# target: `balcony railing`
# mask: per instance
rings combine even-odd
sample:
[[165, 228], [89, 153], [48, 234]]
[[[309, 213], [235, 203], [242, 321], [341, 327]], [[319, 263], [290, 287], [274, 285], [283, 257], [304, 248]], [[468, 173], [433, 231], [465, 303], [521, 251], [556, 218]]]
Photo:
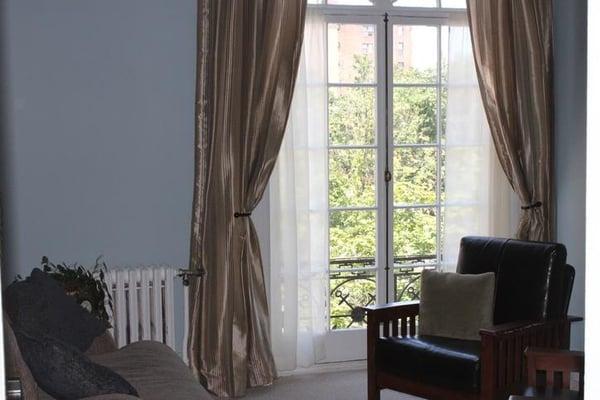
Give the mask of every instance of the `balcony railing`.
[[[376, 274], [374, 258], [345, 258], [330, 260], [330, 327], [334, 329], [355, 328], [363, 326], [366, 322], [363, 307], [376, 303]], [[394, 281], [393, 297], [389, 301], [403, 301], [416, 300], [420, 298], [420, 276], [423, 269], [429, 269], [437, 267], [435, 254], [415, 257], [394, 257], [393, 277]]]

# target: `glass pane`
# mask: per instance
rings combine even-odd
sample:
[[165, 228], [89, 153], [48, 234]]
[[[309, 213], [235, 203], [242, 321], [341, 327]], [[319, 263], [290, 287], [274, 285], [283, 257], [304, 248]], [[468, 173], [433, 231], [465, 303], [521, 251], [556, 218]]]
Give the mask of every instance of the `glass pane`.
[[467, 8], [466, 1], [467, 0], [442, 0], [441, 5], [442, 7], [447, 8], [456, 8], [465, 9]]
[[441, 75], [442, 73], [441, 80], [445, 84], [448, 80], [448, 67], [449, 53], [450, 43], [449, 45], [450, 27], [448, 26], [442, 26], [441, 29]]
[[375, 88], [367, 87], [331, 87], [329, 90], [329, 116], [328, 120], [329, 128], [329, 138], [330, 144], [339, 145], [356, 145], [375, 144], [376, 130], [375, 113], [376, 103]]
[[329, 207], [372, 207], [376, 206], [375, 187], [375, 149], [337, 149], [329, 151]]
[[433, 87], [398, 87], [394, 88], [393, 99], [393, 130], [395, 144], [413, 144], [436, 143], [437, 101], [437, 88]]
[[327, 3], [331, 5], [352, 5], [365, 6], [369, 6], [373, 3], [369, 0], [328, 0]]
[[330, 274], [330, 325], [331, 329], [335, 329], [358, 328], [366, 326], [366, 320], [364, 310], [360, 307], [375, 304], [375, 296], [376, 280], [374, 272], [358, 271], [356, 272], [343, 272]]
[[394, 5], [394, 6], [403, 7], [437, 7], [437, 1], [435, 0], [395, 0]]
[[448, 89], [445, 87], [441, 89], [440, 94], [440, 143], [445, 144], [446, 135], [447, 119], [447, 113], [448, 93]]
[[357, 260], [369, 259], [374, 259], [376, 252], [376, 211], [364, 210], [366, 211], [330, 211], [330, 230], [329, 234], [330, 242], [330, 262], [340, 262], [350, 259]]
[[328, 78], [330, 83], [375, 83], [375, 25], [357, 24], [348, 24], [330, 23], [328, 26]]
[[439, 179], [440, 187], [440, 197], [439, 202], [443, 204], [446, 199], [445, 193], [446, 189], [446, 149], [442, 147], [440, 150], [440, 160], [439, 158], [440, 166], [440, 175]]
[[437, 42], [438, 38], [437, 27], [431, 26], [409, 25], [394, 25], [393, 30], [393, 73], [394, 83], [435, 83], [437, 80], [437, 67], [438, 55]]
[[406, 263], [423, 262], [429, 260], [436, 260], [436, 212], [434, 208], [410, 208], [408, 209], [398, 209], [394, 210], [393, 241], [395, 263]]
[[394, 205], [422, 204], [436, 204], [436, 198], [437, 150], [434, 148], [394, 148], [394, 155], [393, 165], [394, 173]]
[[395, 301], [411, 301], [420, 299], [420, 292], [421, 274], [424, 269], [432, 269], [433, 267], [417, 267], [413, 268], [398, 268], [394, 269], [394, 297]]

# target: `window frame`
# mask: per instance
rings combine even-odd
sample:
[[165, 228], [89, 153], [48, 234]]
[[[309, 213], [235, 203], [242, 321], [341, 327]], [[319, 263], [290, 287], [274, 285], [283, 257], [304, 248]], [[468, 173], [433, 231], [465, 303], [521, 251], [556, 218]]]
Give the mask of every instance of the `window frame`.
[[[442, 140], [441, 98], [443, 89], [448, 85], [442, 79], [442, 28], [454, 16], [466, 16], [466, 9], [441, 8], [441, 0], [437, 0], [437, 7], [394, 7], [390, 0], [376, 0], [373, 6], [358, 6], [319, 4], [309, 4], [309, 9], [323, 15], [328, 26], [332, 23], [375, 25], [375, 84], [329, 83], [329, 66], [327, 66], [327, 94], [331, 87], [358, 87], [362, 86], [375, 87], [376, 93], [376, 126], [375, 143], [371, 145], [331, 145], [328, 138], [328, 161], [331, 149], [375, 148], [376, 155], [375, 178], [375, 207], [330, 207], [328, 198], [328, 243], [330, 243], [331, 212], [339, 210], [367, 210], [376, 212], [376, 234], [375, 267], [370, 267], [334, 270], [334, 272], [361, 271], [375, 271], [376, 287], [376, 302], [379, 304], [394, 300], [395, 286], [395, 271], [404, 268], [408, 268], [408, 264], [396, 266], [394, 262], [393, 229], [394, 211], [401, 209], [434, 208], [436, 213], [436, 258], [434, 262], [417, 266], [439, 267], [441, 263], [441, 238], [443, 203], [441, 196]], [[393, 33], [394, 25], [424, 25], [437, 27], [437, 78], [434, 84], [398, 84], [393, 82]], [[436, 203], [429, 205], [413, 204], [397, 206], [394, 201], [393, 179], [387, 190], [384, 174], [388, 170], [393, 174], [393, 161], [396, 148], [423, 147], [436, 149]], [[436, 141], [428, 144], [395, 144], [393, 134], [393, 87], [411, 87], [436, 87]], [[356, 328], [344, 329], [331, 329], [331, 320], [328, 324], [330, 332], [356, 331]], [[329, 61], [328, 40], [326, 40], [326, 57]], [[386, 66], [385, 45], [390, 58]], [[326, 112], [329, 127], [329, 99]], [[332, 270], [330, 264], [329, 279], [331, 283]], [[329, 160], [327, 166], [327, 175], [329, 178]], [[327, 316], [330, 320], [331, 310]], [[330, 249], [328, 244], [328, 258]]]

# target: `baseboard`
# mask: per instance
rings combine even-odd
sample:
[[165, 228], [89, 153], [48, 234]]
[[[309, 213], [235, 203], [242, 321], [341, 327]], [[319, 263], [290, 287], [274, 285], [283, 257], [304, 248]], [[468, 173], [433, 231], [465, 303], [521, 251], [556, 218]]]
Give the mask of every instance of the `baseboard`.
[[366, 360], [353, 360], [355, 361], [337, 362], [316, 364], [313, 366], [306, 368], [299, 368], [295, 370], [291, 371], [279, 371], [278, 374], [281, 377], [300, 375], [309, 374], [321, 373], [336, 372], [358, 370], [366, 370], [367, 364]]

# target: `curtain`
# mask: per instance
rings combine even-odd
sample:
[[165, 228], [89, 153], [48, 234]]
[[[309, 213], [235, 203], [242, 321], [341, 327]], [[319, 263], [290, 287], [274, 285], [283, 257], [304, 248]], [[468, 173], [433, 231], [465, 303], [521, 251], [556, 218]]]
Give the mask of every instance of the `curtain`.
[[489, 129], [482, 103], [477, 81], [468, 22], [464, 19], [454, 19], [448, 28], [448, 84], [445, 145], [445, 169], [444, 231], [442, 243], [443, 269], [450, 271], [455, 271], [461, 237], [468, 235], [473, 235], [511, 237], [511, 212], [514, 201], [514, 194], [500, 165], [492, 143]]
[[287, 120], [299, 61], [303, 34], [306, 0], [246, 0], [242, 1], [198, 0], [198, 17], [195, 171], [190, 259], [190, 268], [206, 270], [205, 278], [193, 280], [190, 289], [190, 333], [188, 353], [192, 369], [210, 391], [220, 396], [242, 396], [248, 387], [271, 384], [276, 375], [271, 348], [269, 316], [259, 243], [250, 214], [262, 197], [279, 151]]
[[555, 214], [553, 157], [552, 44], [552, 2], [548, 0], [468, 0], [468, 13], [481, 96], [500, 163], [512, 187], [521, 201], [523, 210], [517, 233], [518, 239], [552, 241], [555, 235]]
[[273, 352], [278, 370], [283, 371], [293, 370], [299, 367], [308, 367], [324, 357], [324, 336], [327, 330], [328, 270], [327, 124], [326, 51], [326, 24], [322, 15], [308, 11], [304, 36], [304, 44], [290, 116], [281, 151], [270, 184], [270, 199], [271, 295]]

